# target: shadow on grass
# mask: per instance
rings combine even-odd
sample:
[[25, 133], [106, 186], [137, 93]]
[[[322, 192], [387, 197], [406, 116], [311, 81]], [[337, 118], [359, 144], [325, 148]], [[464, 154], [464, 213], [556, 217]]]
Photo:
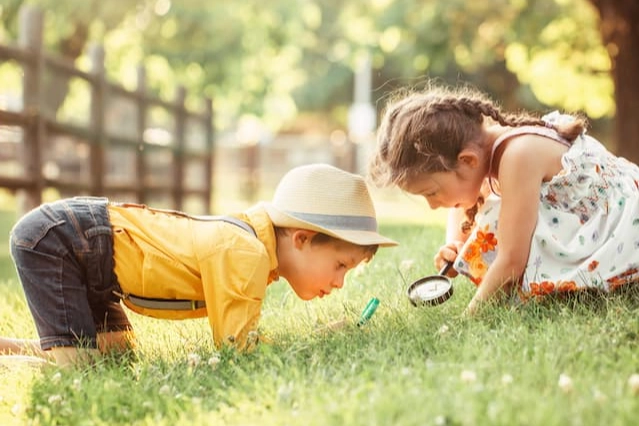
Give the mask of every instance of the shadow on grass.
[[630, 283], [620, 287], [613, 292], [607, 293], [597, 289], [586, 289], [578, 291], [561, 294], [554, 294], [545, 296], [537, 300], [533, 300], [523, 306], [522, 310], [530, 312], [545, 312], [549, 314], [556, 313], [556, 310], [567, 309], [575, 313], [596, 314], [604, 314], [612, 307], [615, 309], [622, 307], [629, 310], [634, 310], [639, 308], [639, 283]]

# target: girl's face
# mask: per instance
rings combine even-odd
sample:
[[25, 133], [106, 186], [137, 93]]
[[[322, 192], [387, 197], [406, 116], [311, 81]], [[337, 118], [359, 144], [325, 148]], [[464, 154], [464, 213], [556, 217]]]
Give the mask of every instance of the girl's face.
[[294, 249], [290, 256], [286, 273], [281, 275], [287, 280], [297, 296], [304, 300], [309, 300], [315, 297], [322, 297], [343, 286], [346, 273], [355, 267], [368, 257], [364, 249], [356, 245], [343, 242], [330, 242], [318, 244], [311, 244], [311, 236], [306, 235], [299, 238], [295, 237]]
[[452, 171], [429, 173], [419, 175], [403, 185], [401, 189], [411, 194], [423, 196], [429, 204], [430, 208], [435, 209], [442, 207], [447, 208], [457, 208], [468, 209], [475, 205], [480, 194], [486, 173], [482, 172], [477, 158], [467, 161], [460, 161], [458, 167]]

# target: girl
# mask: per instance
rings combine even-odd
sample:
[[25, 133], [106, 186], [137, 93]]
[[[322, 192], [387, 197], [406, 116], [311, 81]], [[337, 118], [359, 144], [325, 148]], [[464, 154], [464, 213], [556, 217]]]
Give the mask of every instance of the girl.
[[422, 92], [412, 93], [388, 105], [378, 132], [378, 146], [368, 173], [378, 186], [396, 185], [408, 193], [424, 196], [431, 208], [445, 207], [451, 210], [446, 244], [440, 248], [434, 259], [438, 270], [446, 262], [454, 262], [454, 268], [469, 277], [479, 288], [466, 309], [467, 314], [473, 314], [482, 303], [506, 296], [523, 301], [535, 296], [591, 288], [610, 291], [639, 277], [639, 257], [635, 254], [639, 243], [639, 167], [610, 153], [595, 139], [585, 134], [586, 121], [582, 118], [555, 113], [539, 118], [527, 113], [512, 114], [504, 112], [484, 94], [467, 87], [451, 88], [433, 86]]

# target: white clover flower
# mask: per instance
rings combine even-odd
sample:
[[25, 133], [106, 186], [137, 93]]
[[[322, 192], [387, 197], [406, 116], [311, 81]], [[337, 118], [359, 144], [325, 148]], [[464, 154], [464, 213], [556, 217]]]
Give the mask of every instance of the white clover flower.
[[220, 355], [215, 354], [210, 357], [208, 361], [208, 365], [212, 367], [212, 368], [216, 368], [221, 361], [221, 358], [218, 356]]
[[199, 354], [194, 353], [190, 353], [187, 357], [187, 361], [189, 366], [193, 368], [198, 366], [201, 360], [201, 358]]
[[571, 378], [567, 375], [563, 373], [559, 376], [558, 384], [559, 388], [564, 392], [567, 393], [572, 392], [573, 388], [573, 382]]
[[414, 259], [405, 259], [400, 262], [400, 269], [405, 270], [409, 270], [413, 267], [414, 263]]
[[447, 424], [448, 423], [446, 417], [441, 415], [434, 417], [434, 424], [437, 426], [443, 426]]
[[503, 374], [501, 378], [501, 383], [504, 385], [508, 385], [512, 383], [514, 379], [512, 378], [514, 377], [509, 374]]
[[472, 383], [476, 381], [477, 377], [475, 372], [470, 370], [463, 370], [461, 373], [460, 377], [463, 383]]
[[441, 335], [446, 334], [449, 330], [449, 326], [446, 324], [444, 324], [438, 329], [437, 334]]
[[293, 394], [294, 389], [292, 383], [287, 383], [289, 384], [284, 384], [279, 387], [277, 391], [277, 394], [278, 400], [285, 401], [289, 401], [291, 398]]
[[628, 379], [627, 383], [631, 390], [634, 394], [639, 394], [639, 374], [636, 373], [631, 375]]
[[18, 403], [17, 403], [13, 405], [11, 409], [11, 412], [13, 416], [19, 416], [22, 411], [22, 406]]
[[75, 380], [74, 378], [72, 385], [73, 389], [77, 390], [78, 391], [81, 389], [82, 385], [81, 380], [76, 378]]
[[164, 395], [170, 394], [171, 388], [169, 385], [165, 384], [159, 390], [159, 394]]
[[62, 376], [61, 372], [56, 372], [51, 378], [51, 382], [53, 383], [57, 383], [61, 381]]
[[606, 402], [607, 400], [607, 396], [602, 392], [598, 389], [593, 390], [593, 394], [594, 400], [600, 403]]
[[47, 400], [50, 405], [61, 402], [62, 400], [62, 396], [57, 394], [49, 396], [48, 400]]

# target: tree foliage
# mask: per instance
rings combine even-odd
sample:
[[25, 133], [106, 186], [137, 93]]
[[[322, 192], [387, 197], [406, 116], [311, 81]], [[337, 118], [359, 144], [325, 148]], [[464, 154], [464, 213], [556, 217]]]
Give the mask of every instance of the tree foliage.
[[214, 0], [109, 0], [5, 0], [2, 10], [3, 35], [8, 39], [16, 35], [18, 8], [25, 3], [41, 5], [47, 12], [45, 38], [48, 46], [73, 60], [82, 60], [81, 53], [91, 41], [104, 44], [107, 52], [107, 70], [116, 80], [134, 84], [135, 68], [141, 62], [147, 67], [151, 89], [170, 97], [176, 84], [186, 85], [193, 99], [204, 94], [214, 98], [219, 126], [227, 126], [240, 115], [249, 113], [260, 117], [274, 129], [301, 112], [315, 110], [345, 123], [345, 111], [352, 100], [353, 70], [362, 54], [372, 54], [374, 97], [376, 101], [398, 86], [417, 85], [427, 77], [439, 77], [451, 83], [461, 80], [472, 82], [490, 92], [508, 107], [554, 107], [584, 111], [593, 118], [612, 116], [614, 112], [614, 87], [610, 76], [611, 62], [599, 35], [597, 11], [588, 0], [498, 0], [469, 2], [464, 0], [247, 0], [240, 2]]

